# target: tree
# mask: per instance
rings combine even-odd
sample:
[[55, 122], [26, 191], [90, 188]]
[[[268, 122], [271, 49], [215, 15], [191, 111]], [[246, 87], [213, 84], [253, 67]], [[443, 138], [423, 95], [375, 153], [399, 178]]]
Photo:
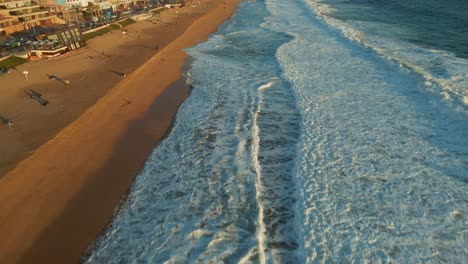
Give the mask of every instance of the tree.
[[98, 20], [102, 20], [100, 18], [100, 9], [99, 5], [96, 5], [91, 2], [88, 2], [87, 10], [90, 11], [93, 16], [95, 15], [100, 19]]

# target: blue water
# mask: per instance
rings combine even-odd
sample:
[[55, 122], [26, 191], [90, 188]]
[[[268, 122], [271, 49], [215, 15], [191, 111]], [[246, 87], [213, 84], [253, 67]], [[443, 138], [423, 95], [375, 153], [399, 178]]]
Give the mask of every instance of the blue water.
[[342, 21], [363, 31], [367, 34], [371, 34], [379, 37], [413, 43], [427, 49], [445, 50], [453, 53], [456, 57], [468, 58], [468, 6], [464, 0], [447, 0], [443, 1], [437, 0], [396, 0], [390, 1], [386, 0], [325, 0], [317, 2], [323, 5], [327, 5], [335, 10], [327, 15], [328, 16]]
[[[284, 263], [347, 262], [398, 263], [441, 262], [462, 263], [466, 261], [466, 243], [468, 200], [468, 114], [463, 99], [455, 100], [463, 87], [450, 87], [429, 77], [432, 73], [415, 70], [424, 68], [416, 52], [411, 67], [381, 51], [388, 46], [372, 46], [375, 42], [357, 40], [348, 33], [363, 36], [371, 33], [353, 27], [348, 10], [339, 14], [339, 8], [306, 0], [244, 1], [232, 19], [224, 24], [208, 41], [188, 50], [194, 60], [186, 74], [194, 89], [179, 111], [172, 131], [148, 158], [143, 169], [136, 178], [128, 199], [107, 229], [82, 258], [84, 263]], [[457, 59], [466, 60], [454, 50], [441, 50]], [[394, 48], [398, 41], [386, 43]], [[424, 44], [418, 50], [428, 49]]]
[[316, 15], [333, 27], [339, 29], [351, 40], [371, 49], [387, 59], [395, 62], [423, 76], [426, 82], [426, 89], [440, 95], [444, 100], [466, 111], [468, 110], [468, 4], [463, 0], [368, 0], [305, 0], [312, 6]]

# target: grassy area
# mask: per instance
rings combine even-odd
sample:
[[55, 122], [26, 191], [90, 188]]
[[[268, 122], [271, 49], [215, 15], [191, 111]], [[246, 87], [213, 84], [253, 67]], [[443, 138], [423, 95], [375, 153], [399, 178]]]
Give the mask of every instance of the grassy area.
[[155, 14], [159, 14], [169, 8], [164, 8], [166, 7], [162, 8], [156, 10], [150, 11]]
[[113, 28], [111, 27], [107, 27], [100, 29], [96, 31], [84, 34], [83, 35], [83, 40], [86, 41], [87, 41], [98, 36], [104, 35], [105, 34], [113, 30]]
[[87, 41], [98, 36], [104, 35], [105, 34], [113, 30], [116, 30], [134, 23], [137, 22], [132, 19], [128, 18], [127, 19], [116, 23], [111, 24], [107, 27], [100, 29], [96, 31], [83, 34], [83, 40], [86, 41]]
[[132, 24], [136, 22], [137, 21], [132, 20], [134, 19], [127, 18], [126, 20], [118, 22], [118, 23], [122, 25], [122, 27], [124, 27]]
[[114, 30], [119, 29], [122, 27], [120, 25], [113, 23], [115, 24], [110, 24], [110, 27]]
[[12, 56], [4, 60], [0, 61], [0, 68], [5, 68], [10, 69], [27, 62], [27, 59], [22, 58], [20, 57]]

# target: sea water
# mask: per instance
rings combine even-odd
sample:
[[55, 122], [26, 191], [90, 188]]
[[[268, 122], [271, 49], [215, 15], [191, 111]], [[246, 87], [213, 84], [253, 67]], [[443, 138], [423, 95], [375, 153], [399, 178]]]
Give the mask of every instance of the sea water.
[[441, 95], [443, 100], [452, 102], [468, 111], [468, 4], [463, 0], [354, 0], [307, 0], [314, 10], [316, 14], [332, 26], [341, 30], [347, 38], [371, 49], [389, 60], [395, 61], [424, 77], [426, 88]]
[[[372, 18], [367, 28], [362, 20], [357, 28], [351, 15], [355, 10], [377, 8], [368, 4], [374, 1], [329, 1], [325, 4], [304, 0], [244, 1], [231, 19], [206, 41], [187, 51], [194, 58], [186, 77], [193, 86], [192, 93], [179, 110], [171, 133], [153, 151], [133, 184], [128, 199], [109, 226], [81, 260], [85, 263], [266, 263], [365, 262], [388, 263], [441, 262], [462, 263], [466, 260], [468, 148], [468, 115], [464, 98], [466, 94], [466, 48], [449, 49], [441, 42], [433, 46], [394, 38], [390, 41], [374, 41], [384, 37], [367, 29], [377, 27]], [[445, 76], [435, 76], [418, 52], [410, 53], [409, 47], [429, 53], [443, 63], [437, 67], [447, 67]], [[404, 51], [405, 57], [392, 52], [393, 48]], [[350, 38], [351, 31], [363, 38]]]

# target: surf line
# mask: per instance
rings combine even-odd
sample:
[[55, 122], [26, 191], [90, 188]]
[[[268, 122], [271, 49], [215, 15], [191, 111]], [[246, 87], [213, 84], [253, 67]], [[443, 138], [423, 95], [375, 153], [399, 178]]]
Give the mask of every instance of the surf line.
[[259, 209], [258, 219], [258, 223], [259, 229], [257, 232], [258, 248], [258, 252], [260, 260], [260, 263], [266, 263], [265, 247], [265, 243], [266, 237], [265, 238], [266, 228], [263, 220], [264, 216], [264, 206], [260, 196], [263, 190], [261, 182], [262, 170], [261, 165], [259, 160], [260, 142], [260, 129], [258, 125], [258, 120], [259, 114], [262, 110], [261, 107], [261, 103], [263, 100], [263, 91], [274, 84], [270, 82], [264, 85], [263, 85], [258, 88], [259, 95], [257, 103], [257, 109], [254, 116], [252, 132], [253, 136], [251, 157], [252, 159], [256, 175], [256, 180], [255, 184], [256, 190], [256, 198]]

